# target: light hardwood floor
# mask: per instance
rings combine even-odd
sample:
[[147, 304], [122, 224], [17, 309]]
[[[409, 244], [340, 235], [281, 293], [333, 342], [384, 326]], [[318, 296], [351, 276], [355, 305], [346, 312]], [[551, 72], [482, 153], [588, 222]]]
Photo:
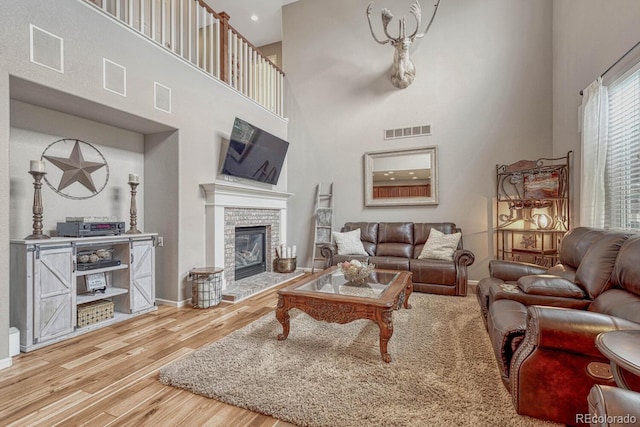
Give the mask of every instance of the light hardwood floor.
[[224, 304], [206, 310], [160, 306], [157, 311], [50, 346], [14, 357], [12, 367], [0, 371], [0, 425], [25, 426], [29, 425], [100, 426], [288, 426], [292, 424], [161, 384], [158, 380], [158, 370], [165, 365], [244, 326], [275, 309], [277, 301], [276, 290], [284, 284], [236, 304]]

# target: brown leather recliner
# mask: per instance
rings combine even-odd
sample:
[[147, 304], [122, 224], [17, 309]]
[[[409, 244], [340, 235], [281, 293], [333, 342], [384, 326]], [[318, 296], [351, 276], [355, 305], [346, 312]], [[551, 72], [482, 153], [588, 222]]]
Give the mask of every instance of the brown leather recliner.
[[321, 250], [321, 254], [326, 258], [328, 266], [335, 265], [340, 262], [356, 259], [373, 263], [378, 269], [406, 270], [413, 272], [414, 291], [448, 295], [466, 295], [468, 278], [467, 267], [473, 264], [475, 258], [472, 252], [464, 249], [461, 237], [452, 260], [418, 259], [421, 252], [432, 228], [448, 234], [462, 231], [453, 223], [437, 223], [383, 222], [379, 223], [361, 222], [348, 222], [342, 227], [341, 232], [352, 231], [359, 228], [361, 232], [361, 240], [367, 255], [338, 255], [336, 245], [325, 245]]
[[[574, 425], [589, 425], [576, 419], [576, 415], [588, 413], [587, 395], [594, 384], [613, 385], [613, 379], [605, 373], [609, 362], [595, 347], [595, 338], [599, 333], [611, 330], [640, 330], [640, 234], [625, 239], [617, 254], [610, 273], [600, 293], [591, 300], [589, 294], [596, 288], [582, 288], [589, 303], [587, 309], [527, 305], [514, 299], [501, 299], [490, 302], [487, 320], [489, 334], [504, 383], [511, 393], [514, 405], [519, 414]], [[604, 246], [598, 246], [595, 239], [591, 241], [589, 250], [585, 251], [580, 264], [585, 263], [592, 248], [596, 248], [594, 252], [603, 254], [603, 263], [600, 267], [596, 260], [590, 260], [589, 271], [593, 272], [591, 285], [604, 276], [600, 273], [609, 265], [610, 251], [600, 252]], [[640, 386], [640, 379], [628, 381], [636, 388]], [[579, 266], [575, 274], [576, 282], [584, 286], [584, 282], [578, 280]], [[605, 233], [601, 236], [611, 236], [619, 233]]]
[[525, 305], [540, 305], [584, 309], [588, 308], [594, 298], [610, 287], [610, 277], [616, 257], [621, 246], [631, 234], [624, 232], [613, 232], [601, 229], [585, 227], [578, 227], [567, 233], [562, 241], [559, 257], [560, 263], [548, 269], [537, 265], [503, 260], [492, 260], [489, 265], [490, 277], [481, 280], [476, 289], [476, 295], [486, 324], [490, 305], [495, 301], [504, 299], [517, 301]]

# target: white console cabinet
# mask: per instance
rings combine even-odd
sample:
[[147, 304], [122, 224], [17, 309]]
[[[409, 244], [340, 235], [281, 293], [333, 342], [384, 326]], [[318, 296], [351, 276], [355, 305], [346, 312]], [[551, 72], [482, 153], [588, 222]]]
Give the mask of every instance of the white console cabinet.
[[[55, 238], [39, 240], [15, 240], [11, 241], [10, 302], [10, 324], [20, 330], [20, 350], [27, 352], [155, 309], [155, 246], [156, 234], [145, 234], [73, 238]], [[114, 303], [114, 317], [80, 327], [77, 321], [78, 305], [107, 299]], [[107, 251], [111, 259], [121, 262], [116, 265], [102, 265], [87, 263], [83, 254]], [[86, 283], [96, 279], [107, 288], [92, 292]]]

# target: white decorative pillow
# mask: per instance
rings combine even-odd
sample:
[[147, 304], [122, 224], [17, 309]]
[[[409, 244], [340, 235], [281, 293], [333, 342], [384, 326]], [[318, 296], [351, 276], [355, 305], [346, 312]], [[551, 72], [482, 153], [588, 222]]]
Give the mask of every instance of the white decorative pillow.
[[449, 260], [453, 260], [453, 255], [457, 248], [461, 237], [461, 233], [446, 234], [436, 229], [432, 228], [425, 244], [418, 258], [419, 259], [428, 259]]
[[360, 239], [361, 235], [361, 229], [358, 228], [352, 231], [343, 233], [337, 232], [332, 233], [335, 241], [338, 247], [338, 255], [368, 255]]

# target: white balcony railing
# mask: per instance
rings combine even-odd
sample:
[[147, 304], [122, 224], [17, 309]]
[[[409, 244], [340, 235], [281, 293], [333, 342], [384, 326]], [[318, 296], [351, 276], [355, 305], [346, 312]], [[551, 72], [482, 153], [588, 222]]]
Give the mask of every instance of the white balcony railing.
[[90, 4], [108, 14], [201, 69], [202, 71], [223, 81], [241, 93], [278, 115], [283, 117], [284, 72], [273, 63], [229, 24], [229, 16], [223, 12], [218, 14], [201, 0], [84, 0]]

